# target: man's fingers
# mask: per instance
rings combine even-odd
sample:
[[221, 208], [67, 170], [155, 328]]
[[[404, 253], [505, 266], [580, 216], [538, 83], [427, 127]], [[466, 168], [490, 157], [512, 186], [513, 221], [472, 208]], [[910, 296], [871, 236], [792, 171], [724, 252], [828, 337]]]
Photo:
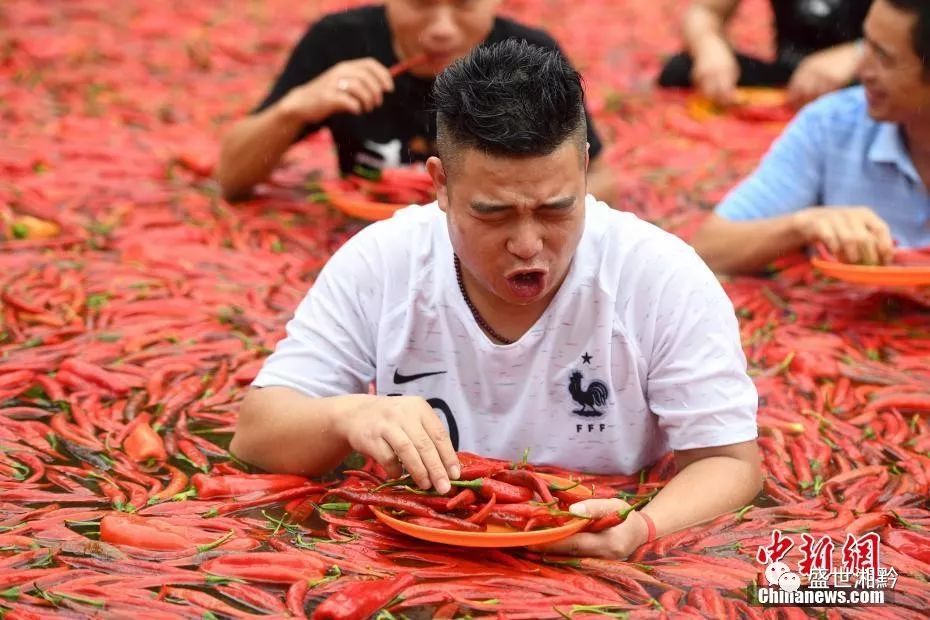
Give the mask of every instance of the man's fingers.
[[369, 59], [369, 62], [365, 63], [362, 68], [375, 80], [380, 87], [382, 91], [390, 92], [394, 90], [394, 81], [389, 69], [374, 59]]
[[384, 468], [387, 474], [392, 478], [397, 478], [403, 473], [403, 469], [394, 451], [386, 440], [380, 439], [368, 451], [368, 455]]
[[891, 262], [894, 254], [894, 241], [889, 227], [886, 222], [876, 215], [876, 216], [866, 219], [865, 224], [868, 229], [872, 232], [875, 240], [875, 245], [879, 262], [884, 263]]
[[879, 254], [877, 246], [877, 240], [873, 232], [867, 228], [864, 222], [857, 222], [857, 226], [858, 230], [856, 234], [858, 239], [860, 239], [859, 245], [862, 262], [868, 265], [875, 265], [879, 263]]
[[418, 486], [423, 489], [430, 489], [431, 483], [429, 474], [418, 451], [405, 430], [400, 427], [394, 426], [387, 429], [384, 437], [387, 442]]
[[374, 108], [376, 99], [367, 84], [362, 80], [355, 76], [350, 77], [342, 77], [337, 80], [336, 86], [339, 91], [347, 93], [356, 99], [361, 105], [363, 111], [369, 111]]
[[335, 94], [333, 98], [334, 104], [334, 108], [341, 112], [345, 112], [356, 115], [360, 115], [364, 110], [361, 102], [355, 97], [347, 91], [342, 91]]
[[437, 415], [432, 410], [424, 414], [424, 419], [423, 426], [436, 448], [442, 463], [450, 479], [458, 479], [461, 471], [461, 467], [457, 455], [449, 437], [448, 433]]
[[843, 253], [848, 263], [860, 263], [867, 260], [868, 248], [871, 242], [871, 232], [865, 227], [860, 218], [851, 217], [847, 214], [843, 217], [839, 217], [833, 222], [841, 244]]
[[832, 254], [836, 255], [840, 254], [841, 249], [837, 233], [833, 226], [826, 220], [820, 219], [814, 224], [814, 235], [816, 239], [822, 241], [827, 248]]
[[451, 489], [446, 468], [432, 439], [422, 425], [413, 425], [406, 431], [426, 470], [429, 484], [439, 493], [444, 494]]
[[366, 70], [363, 66], [355, 75], [361, 86], [365, 88], [366, 92], [372, 103], [372, 109], [379, 107], [383, 102], [383, 96], [384, 88], [372, 71]]
[[587, 516], [593, 518], [600, 518], [622, 510], [626, 510], [630, 507], [628, 503], [618, 498], [601, 498], [581, 501], [573, 504], [569, 507], [570, 511], [579, 516]]

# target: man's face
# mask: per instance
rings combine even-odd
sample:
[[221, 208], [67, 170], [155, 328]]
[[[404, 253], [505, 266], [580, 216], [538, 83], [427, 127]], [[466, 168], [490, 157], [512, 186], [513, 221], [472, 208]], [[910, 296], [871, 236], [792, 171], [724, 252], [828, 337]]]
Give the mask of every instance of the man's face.
[[412, 69], [411, 73], [420, 77], [434, 77], [453, 61], [465, 55], [486, 38], [492, 29], [499, 0], [386, 0], [385, 5], [396, 52], [403, 60], [426, 52], [432, 59], [426, 64]]
[[930, 119], [930, 80], [913, 46], [912, 32], [917, 18], [915, 14], [899, 10], [885, 0], [875, 0], [864, 24], [866, 47], [861, 72], [861, 80], [866, 89], [869, 113], [875, 120], [907, 124], [916, 123], [927, 123]]
[[451, 243], [465, 270], [480, 287], [480, 291], [491, 303], [524, 306], [547, 304], [566, 274], [583, 231], [585, 207], [587, 155], [579, 152], [578, 138], [571, 137], [550, 155], [526, 158], [495, 157], [471, 148], [460, 151], [447, 171], [438, 158], [432, 157], [427, 164], [436, 186], [439, 205], [447, 214]]

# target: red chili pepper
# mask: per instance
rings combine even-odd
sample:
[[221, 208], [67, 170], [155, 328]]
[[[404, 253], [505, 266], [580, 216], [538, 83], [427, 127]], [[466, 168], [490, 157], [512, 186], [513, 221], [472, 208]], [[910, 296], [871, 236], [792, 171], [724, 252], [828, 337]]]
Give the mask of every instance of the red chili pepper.
[[429, 517], [455, 525], [464, 530], [481, 531], [481, 526], [453, 517], [444, 515], [427, 506], [410, 499], [394, 497], [389, 494], [381, 494], [352, 489], [337, 488], [329, 491], [332, 495], [336, 495], [354, 503], [360, 503], [372, 506], [379, 506], [403, 511], [414, 516]]
[[378, 581], [356, 581], [345, 586], [340, 590], [326, 599], [316, 608], [311, 616], [311, 620], [355, 620], [370, 617], [389, 603], [406, 589], [414, 584], [416, 580], [413, 575], [406, 573], [395, 578]]
[[395, 490], [391, 491], [386, 490], [381, 492], [385, 495], [393, 498], [407, 500], [427, 507], [439, 512], [448, 512], [448, 502], [450, 498], [442, 496], [430, 495], [399, 491]]
[[94, 437], [88, 435], [68, 422], [65, 413], [60, 412], [53, 415], [50, 422], [51, 429], [61, 438], [84, 447], [99, 451], [103, 449], [103, 445]]
[[107, 480], [98, 480], [98, 485], [104, 494], [119, 511], [124, 505], [125, 507], [127, 500], [127, 496], [117, 485]]
[[[280, 617], [287, 613], [286, 605], [282, 604], [278, 596], [253, 585], [242, 583], [230, 583], [217, 586], [217, 590], [225, 596], [243, 605], [265, 614], [274, 614]], [[293, 579], [283, 583], [289, 584], [294, 581]]]
[[896, 529], [892, 529], [882, 536], [883, 542], [904, 554], [924, 562], [930, 564], [930, 534], [908, 530]]
[[326, 490], [325, 486], [307, 484], [307, 485], [288, 489], [260, 497], [253, 500], [244, 501], [238, 500], [225, 503], [215, 509], [217, 514], [222, 515], [258, 506], [263, 506], [270, 505], [299, 497], [303, 497]]
[[[100, 521], [100, 540], [114, 544], [121, 544], [151, 550], [189, 550], [195, 553], [198, 546], [207, 546], [222, 539], [224, 535], [222, 532], [212, 532], [195, 528], [176, 525], [170, 521], [155, 517], [145, 517], [128, 514], [107, 514]], [[251, 539], [241, 539], [236, 543], [232, 540], [222, 543], [225, 549], [253, 548], [259, 544]]]
[[168, 500], [185, 490], [188, 484], [188, 476], [182, 471], [176, 467], [166, 464], [165, 466], [171, 473], [171, 478], [167, 486], [161, 491], [152, 495], [150, 501], [154, 500], [159, 501]]
[[206, 456], [191, 442], [188, 439], [175, 436], [178, 450], [194, 465], [200, 469], [205, 471], [209, 469], [209, 462]]
[[485, 505], [476, 513], [466, 519], [468, 521], [473, 523], [482, 524], [486, 522], [494, 507], [496, 504], [496, 497], [493, 493], [491, 497]]
[[136, 462], [143, 462], [153, 459], [157, 461], [167, 461], [167, 455], [162, 437], [144, 420], [137, 424], [123, 442], [124, 451]]
[[389, 72], [392, 78], [395, 78], [413, 68], [423, 64], [429, 60], [429, 56], [426, 54], [420, 54], [408, 58], [393, 65], [389, 68]]
[[359, 519], [361, 520], [374, 518], [374, 515], [369, 506], [362, 504], [353, 504], [347, 512], [345, 517], [352, 519]]
[[204, 499], [239, 497], [257, 493], [274, 493], [303, 486], [309, 485], [309, 480], [301, 476], [282, 474], [227, 475], [223, 476], [209, 475], [199, 473], [192, 476], [191, 481], [199, 498]]
[[377, 486], [382, 484], [384, 480], [365, 470], [353, 470], [347, 469], [341, 473], [347, 478], [355, 477], [372, 483]]
[[168, 586], [164, 588], [164, 596], [184, 601], [208, 611], [215, 612], [222, 615], [232, 617], [238, 617], [243, 615], [241, 610], [234, 607], [207, 593], [187, 588]]
[[523, 469], [517, 470], [505, 470], [498, 472], [493, 475], [494, 479], [499, 481], [517, 486], [525, 487], [535, 491], [539, 495], [542, 502], [548, 504], [556, 502], [549, 488], [549, 483], [533, 472]]
[[534, 495], [533, 490], [525, 487], [515, 485], [485, 477], [467, 481], [461, 480], [451, 481], [452, 486], [475, 489], [483, 498], [489, 499], [493, 496], [496, 496], [496, 501], [503, 504], [516, 503], [524, 503], [532, 500]]
[[290, 584], [301, 579], [323, 577], [332, 564], [313, 553], [252, 552], [254, 553], [233, 553], [217, 557], [203, 563], [200, 569], [207, 573], [222, 576], [269, 583]]
[[126, 394], [130, 391], [130, 386], [113, 374], [94, 365], [75, 358], [66, 358], [61, 365], [61, 370], [70, 372], [84, 379], [113, 392], [118, 395]]
[[450, 511], [474, 504], [478, 498], [471, 489], [464, 489], [451, 498], [448, 499], [446, 503], [446, 510]]
[[288, 611], [295, 617], [302, 618], [306, 618], [305, 606], [305, 602], [309, 588], [309, 584], [307, 579], [299, 579], [288, 588], [285, 599]]

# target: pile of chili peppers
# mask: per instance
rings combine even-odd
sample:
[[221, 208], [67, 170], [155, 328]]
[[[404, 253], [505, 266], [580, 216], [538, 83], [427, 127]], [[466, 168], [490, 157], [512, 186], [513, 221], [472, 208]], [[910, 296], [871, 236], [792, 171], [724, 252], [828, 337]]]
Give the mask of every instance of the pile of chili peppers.
[[[525, 462], [515, 465], [496, 461], [461, 452], [458, 457], [463, 466], [459, 479], [452, 481], [452, 489], [444, 495], [415, 488], [409, 475], [388, 481], [384, 472], [376, 464], [368, 470], [343, 470], [348, 485], [330, 490], [329, 494], [345, 500], [344, 506], [350, 517], [371, 517], [373, 508], [413, 524], [435, 529], [476, 532], [489, 531], [488, 526], [497, 526], [498, 531], [528, 532], [559, 527], [576, 518], [568, 509], [571, 505], [583, 499], [599, 496], [612, 497], [616, 494], [611, 488], [588, 487], [577, 481], [552, 479], [535, 472], [533, 466]], [[588, 522], [584, 527], [585, 531], [596, 533], [620, 523], [627, 514], [619, 512]]]
[[[295, 147], [269, 183], [247, 204], [225, 204], [211, 179], [219, 138], [230, 122], [253, 106], [311, 18], [356, 2], [295, 3], [273, 0], [232, 9], [228, 3], [42, 3], [8, 0], [0, 14], [0, 296], [0, 612], [6, 618], [233, 618], [257, 615], [324, 618], [413, 617], [923, 618], [930, 603], [930, 422], [930, 296], [924, 290], [857, 287], [825, 280], [801, 257], [785, 257], [768, 277], [731, 279], [723, 283], [739, 315], [742, 341], [760, 395], [759, 428], [765, 473], [764, 494], [749, 506], [647, 544], [626, 561], [544, 555], [526, 550], [447, 548], [403, 536], [370, 517], [366, 493], [402, 501], [409, 491], [383, 482], [383, 473], [364, 459], [325, 479], [255, 473], [226, 450], [242, 395], [331, 252], [362, 226], [312, 198], [307, 179], [336, 166], [325, 134]], [[688, 94], [655, 92], [650, 85], [664, 55], [677, 48], [678, 1], [573, 3], [512, 0], [503, 10], [552, 31], [585, 75], [587, 95], [625, 199], [620, 205], [687, 238], [712, 204], [756, 163], [782, 125], [777, 120], [718, 113], [696, 117]], [[828, 537], [839, 551], [848, 535], [878, 534], [882, 565], [897, 570], [890, 604], [865, 609], [765, 608], [750, 605], [744, 588], [759, 581], [758, 553], [776, 528], [797, 541], [783, 561], [794, 567], [803, 559], [799, 536]], [[509, 521], [517, 530], [553, 526], [562, 517], [561, 488], [538, 486], [526, 474], [547, 472], [637, 504], [648, 501], [676, 471], [669, 455], [639, 474], [597, 477], [521, 461], [510, 464], [470, 456], [481, 475], [416, 518], [476, 522]], [[744, 1], [732, 34], [741, 50], [769, 54], [765, 0]], [[503, 506], [536, 506], [526, 519], [515, 519]]]

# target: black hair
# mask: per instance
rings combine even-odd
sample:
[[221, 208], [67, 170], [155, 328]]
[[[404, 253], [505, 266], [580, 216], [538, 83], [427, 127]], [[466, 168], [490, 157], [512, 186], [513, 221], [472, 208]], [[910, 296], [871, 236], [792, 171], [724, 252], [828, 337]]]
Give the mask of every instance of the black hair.
[[440, 158], [446, 163], [462, 147], [473, 148], [495, 156], [525, 157], [549, 155], [571, 136], [578, 136], [582, 159], [586, 135], [586, 124], [581, 76], [558, 50], [546, 49], [518, 39], [509, 39], [492, 45], [480, 46], [445, 69], [435, 80], [432, 93], [437, 119], [437, 144]]
[[912, 45], [916, 54], [922, 61], [925, 73], [930, 74], [930, 0], [887, 0], [891, 5], [900, 10], [916, 15], [917, 19], [912, 32]]

